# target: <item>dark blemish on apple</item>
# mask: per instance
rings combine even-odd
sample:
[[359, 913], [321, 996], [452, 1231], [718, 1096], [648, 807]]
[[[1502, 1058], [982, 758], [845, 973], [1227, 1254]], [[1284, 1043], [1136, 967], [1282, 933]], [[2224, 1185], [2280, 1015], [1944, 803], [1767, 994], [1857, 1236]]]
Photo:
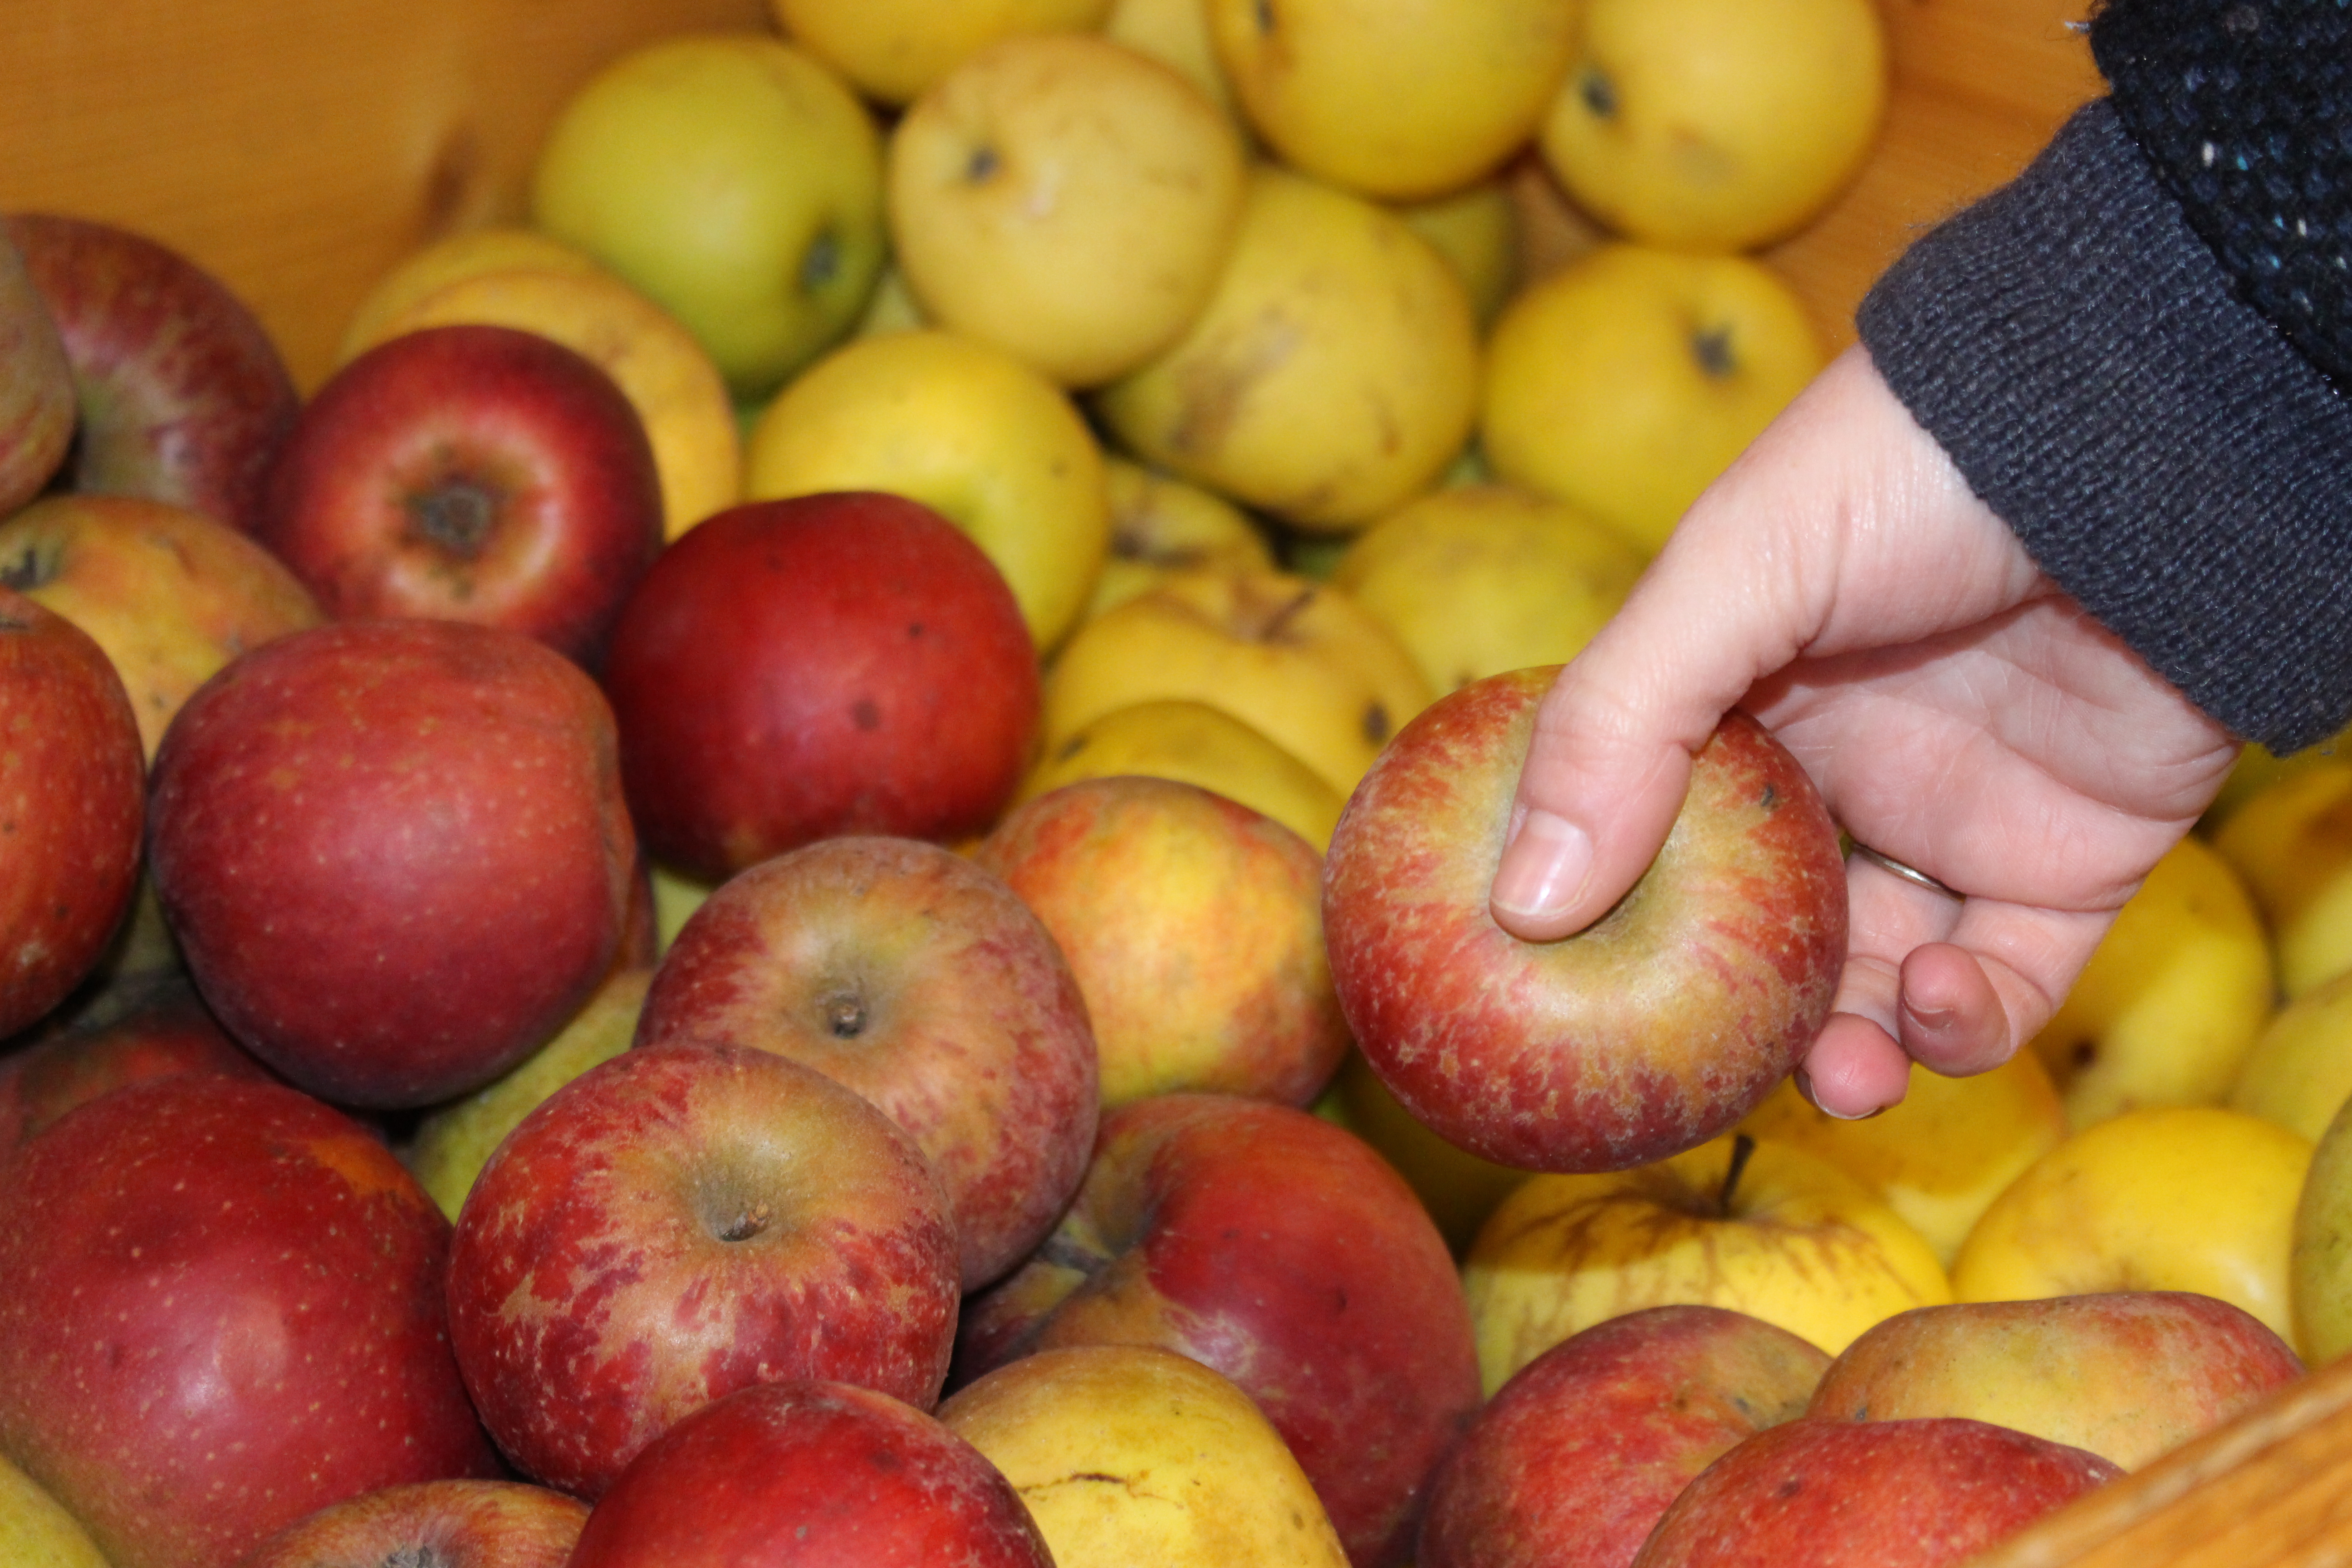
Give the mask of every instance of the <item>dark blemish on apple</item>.
[[984, 184], [997, 174], [1002, 166], [1000, 155], [992, 146], [984, 144], [973, 150], [967, 160], [964, 170], [964, 178], [968, 183], [975, 184]]
[[1270, 36], [1276, 30], [1278, 23], [1273, 0], [1256, 0], [1255, 7], [1255, 22], [1261, 34]]
[[1605, 121], [1614, 119], [1620, 110], [1613, 85], [1605, 74], [1596, 68], [1589, 68], [1580, 75], [1577, 89], [1580, 100], [1594, 116]]
[[1727, 379], [1736, 373], [1738, 366], [1731, 351], [1731, 332], [1728, 327], [1719, 326], [1704, 330], [1693, 335], [1691, 345], [1694, 358], [1704, 373], [1716, 379]]
[[1374, 746], [1383, 745], [1391, 734], [1391, 722], [1383, 704], [1375, 700], [1367, 705], [1361, 720], [1361, 731], [1366, 740]]
[[1067, 762], [1080, 753], [1085, 748], [1087, 742], [1085, 735], [1075, 736], [1064, 742], [1055, 754], [1055, 760], [1059, 762]]
[[1113, 1485], [1124, 1486], [1126, 1482], [1124, 1478], [1106, 1472], [1075, 1472], [1066, 1479], [1071, 1481], [1085, 1481]]
[[919, 639], [926, 635], [926, 627], [922, 622], [909, 623], [907, 634], [910, 640]]
[[820, 1005], [827, 1031], [834, 1038], [845, 1039], [854, 1038], [861, 1035], [868, 1021], [869, 1014], [862, 997], [851, 993], [837, 993], [824, 999]]
[[834, 281], [840, 272], [842, 246], [838, 235], [827, 228], [814, 237], [802, 258], [798, 279], [802, 291], [811, 293], [818, 292]]
[[1784, 1500], [1795, 1497], [1801, 1491], [1803, 1484], [1801, 1478], [1791, 1477], [1781, 1483], [1775, 1494], [1778, 1499]]
[[851, 707], [851, 719], [856, 727], [862, 731], [871, 732], [879, 730], [882, 721], [880, 712], [877, 704], [871, 699], [861, 699]]
[[1779, 798], [1776, 786], [1769, 783], [1764, 785], [1759, 803], [1760, 808], [1766, 811], [1775, 810], [1779, 803]]

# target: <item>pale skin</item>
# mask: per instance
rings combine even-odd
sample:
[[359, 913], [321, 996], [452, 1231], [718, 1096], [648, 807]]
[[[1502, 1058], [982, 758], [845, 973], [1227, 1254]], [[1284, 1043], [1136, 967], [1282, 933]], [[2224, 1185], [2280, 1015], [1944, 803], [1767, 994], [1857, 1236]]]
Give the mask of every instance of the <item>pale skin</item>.
[[1544, 700], [1491, 899], [1495, 919], [1516, 936], [1544, 941], [1581, 930], [1629, 889], [1663, 842], [1687, 785], [1691, 753], [1734, 705], [1759, 717], [1801, 762], [1852, 837], [1930, 875], [1962, 896], [1920, 888], [1857, 857], [1848, 861], [1852, 940], [1832, 1016], [1801, 1068], [1801, 1088], [1832, 1115], [1866, 1116], [1902, 1099], [1910, 1060], [1951, 1076], [1983, 1071], [2003, 1061], [2047, 1022], [2126, 899], [2220, 789], [2238, 742], [2048, 580], [1856, 349], [1837, 359], [1689, 511], [1621, 611], [1570, 665]]

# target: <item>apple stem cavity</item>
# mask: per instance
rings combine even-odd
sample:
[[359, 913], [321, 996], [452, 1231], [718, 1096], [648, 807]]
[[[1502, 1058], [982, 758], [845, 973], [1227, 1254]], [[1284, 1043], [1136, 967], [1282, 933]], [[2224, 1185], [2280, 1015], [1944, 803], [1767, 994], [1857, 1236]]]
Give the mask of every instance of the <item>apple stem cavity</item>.
[[752, 1239], [768, 1229], [772, 1217], [772, 1212], [765, 1202], [761, 1202], [737, 1213], [731, 1219], [712, 1231], [716, 1239], [728, 1243], [740, 1243]]
[[869, 1020], [869, 1012], [863, 997], [852, 992], [839, 992], [827, 996], [821, 1004], [827, 1031], [833, 1037], [842, 1039], [855, 1038], [863, 1033]]
[[1755, 1149], [1756, 1140], [1751, 1134], [1742, 1131], [1735, 1134], [1726, 1175], [1717, 1198], [1718, 1218], [1732, 1218], [1734, 1197], [1738, 1182]]
[[52, 542], [44, 550], [43, 542], [28, 541], [16, 559], [0, 563], [0, 584], [20, 593], [28, 593], [53, 581], [58, 574], [59, 552]]
[[427, 541], [453, 553], [469, 559], [478, 556], [497, 521], [499, 502], [496, 493], [470, 479], [459, 478], [446, 482], [410, 499], [405, 506], [414, 529]]
[[810, 294], [820, 293], [840, 275], [842, 261], [842, 243], [837, 234], [828, 228], [815, 236], [803, 255], [799, 268], [798, 280], [801, 291]]
[[1276, 31], [1278, 23], [1273, 0], [1256, 0], [1254, 14], [1256, 26], [1262, 35], [1270, 37]]

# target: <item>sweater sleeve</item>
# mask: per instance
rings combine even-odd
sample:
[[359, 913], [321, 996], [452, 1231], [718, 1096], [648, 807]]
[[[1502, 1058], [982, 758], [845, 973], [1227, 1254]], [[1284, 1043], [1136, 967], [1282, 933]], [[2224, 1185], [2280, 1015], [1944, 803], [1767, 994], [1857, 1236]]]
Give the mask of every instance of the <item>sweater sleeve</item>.
[[1860, 338], [1890, 387], [1949, 454], [1976, 493], [2013, 528], [2042, 569], [2168, 679], [2233, 732], [2288, 752], [2330, 735], [2352, 714], [2352, 407], [2324, 371], [2247, 298], [2157, 174], [2107, 99], [2081, 109], [2022, 176], [1926, 234], [1872, 289], [1856, 317]]

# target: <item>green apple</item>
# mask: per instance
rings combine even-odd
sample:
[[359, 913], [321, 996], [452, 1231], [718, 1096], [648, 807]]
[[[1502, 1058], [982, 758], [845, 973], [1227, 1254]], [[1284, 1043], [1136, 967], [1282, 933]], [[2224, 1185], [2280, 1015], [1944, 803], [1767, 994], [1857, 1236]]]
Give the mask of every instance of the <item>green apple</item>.
[[843, 79], [812, 55], [767, 35], [748, 32], [677, 35], [624, 55], [585, 83], [562, 107], [532, 172], [531, 205], [536, 225], [598, 259], [680, 319], [711, 354], [738, 400], [761, 398], [854, 326], [885, 260], [881, 138], [869, 111]]
[[2352, 1350], [2352, 1109], [2339, 1110], [2317, 1141], [2294, 1215], [2290, 1259], [2289, 1291], [2296, 1347], [2310, 1365], [2319, 1366]]
[[2256, 1039], [2242, 1063], [2227, 1101], [2233, 1108], [2261, 1116], [2315, 1140], [2321, 1136], [2347, 1099], [2352, 1099], [2352, 972], [2327, 980], [2281, 1008]]
[[6, 1459], [0, 1457], [0, 1562], [11, 1568], [109, 1568], [108, 1562], [82, 1527], [46, 1489]]

